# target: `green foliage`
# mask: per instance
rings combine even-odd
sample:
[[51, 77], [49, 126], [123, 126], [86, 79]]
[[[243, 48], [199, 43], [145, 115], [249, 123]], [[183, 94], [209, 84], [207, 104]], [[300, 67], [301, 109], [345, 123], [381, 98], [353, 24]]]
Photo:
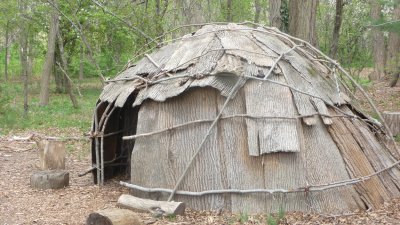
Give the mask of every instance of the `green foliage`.
[[29, 86], [31, 90], [29, 100], [30, 98], [28, 118], [23, 118], [23, 108], [22, 85], [19, 83], [0, 83], [0, 117], [2, 118], [0, 121], [0, 134], [7, 133], [13, 129], [42, 129], [54, 127], [61, 128], [69, 128], [73, 127], [78, 128], [84, 132], [90, 128], [92, 116], [93, 108], [100, 93], [100, 89], [98, 85], [96, 86], [92, 83], [99, 84], [97, 80], [91, 79], [82, 84], [82, 98], [78, 97], [79, 103], [79, 108], [77, 109], [73, 108], [68, 95], [53, 94], [49, 105], [44, 107], [39, 106], [39, 91], [35, 89], [34, 85]]
[[[156, 45], [150, 44], [150, 38], [146, 38], [136, 30], [141, 30], [150, 37], [154, 38], [175, 27], [186, 22], [180, 6], [181, 1], [133, 1], [129, 0], [111, 1], [95, 1], [101, 3], [103, 7], [98, 6], [91, 0], [81, 0], [77, 1], [57, 1], [60, 12], [60, 31], [62, 35], [68, 66], [67, 72], [74, 79], [78, 77], [81, 60], [81, 50], [83, 47], [83, 69], [85, 78], [98, 77], [98, 72], [94, 62], [89, 59], [91, 54], [105, 77], [114, 77], [136, 53], [143, 53], [147, 49]], [[73, 109], [69, 102], [67, 96], [52, 94], [50, 105], [46, 107], [38, 107], [38, 89], [37, 81], [30, 83], [30, 111], [27, 120], [21, 120], [22, 110], [22, 85], [18, 83], [0, 83], [0, 100], [1, 132], [16, 128], [20, 129], [56, 126], [64, 127], [77, 126], [83, 129], [87, 127], [92, 107], [99, 91], [98, 89], [83, 89], [84, 99], [80, 99], [81, 107], [77, 109]], [[14, 82], [20, 79], [19, 35], [24, 30], [20, 27], [27, 27], [30, 48], [29, 57], [33, 60], [32, 71], [34, 80], [40, 77], [47, 49], [47, 37], [50, 13], [53, 8], [47, 1], [32, 0], [26, 1], [9, 0], [0, 2], [0, 37], [2, 41], [7, 27], [13, 39], [10, 49], [11, 58], [8, 67], [10, 79]], [[383, 17], [378, 21], [371, 21], [370, 16], [370, 5], [364, 0], [345, 1], [341, 31], [338, 48], [338, 60], [342, 65], [356, 70], [373, 65], [371, 50], [371, 37], [368, 26], [372, 24], [387, 23], [379, 27], [385, 31], [400, 31], [400, 23], [388, 23], [393, 20], [392, 13], [395, 3], [399, 4], [399, 0], [379, 0], [383, 7]], [[335, 1], [319, 1], [317, 17], [318, 46], [323, 52], [328, 53], [331, 46], [332, 33], [335, 14]], [[227, 1], [215, 1], [195, 0], [200, 4], [205, 22], [226, 21], [227, 13]], [[232, 6], [231, 11], [234, 22], [253, 21], [255, 13], [255, 0], [232, 0]], [[283, 0], [281, 7], [282, 21], [287, 32], [289, 17], [288, 4], [290, 0]], [[268, 0], [260, 0], [261, 9], [260, 23], [268, 24]], [[3, 75], [4, 49], [0, 44], [0, 75]], [[21, 3], [28, 3], [28, 10], [23, 15], [19, 12]], [[365, 86], [369, 86], [371, 82], [362, 79], [358, 82]], [[172, 39], [173, 35], [167, 35], [160, 41], [167, 41]], [[82, 42], [85, 36], [89, 46]]]
[[[369, 4], [365, 4], [365, 1], [361, 0], [355, 0], [353, 1], [346, 1], [343, 10], [342, 23], [338, 47], [338, 59], [341, 64], [346, 67], [350, 67], [359, 69], [361, 68], [370, 67], [373, 65], [371, 51], [372, 44], [368, 32], [367, 28], [370, 23], [370, 9]], [[322, 51], [328, 54], [331, 47], [332, 36], [335, 14], [335, 1], [320, 1], [319, 7], [317, 13], [317, 28], [319, 47]]]
[[239, 221], [241, 224], [245, 223], [249, 220], [249, 216], [247, 212], [241, 212], [239, 215]]
[[359, 77], [357, 78], [356, 79], [357, 83], [366, 88], [372, 85], [372, 81], [368, 79]]
[[[400, 21], [397, 20], [399, 19], [393, 18], [393, 13], [383, 13], [382, 17], [378, 20], [372, 20], [371, 18], [371, 24], [376, 26], [383, 31], [400, 33]], [[392, 12], [397, 5], [397, 8], [400, 4], [400, 0], [379, 0], [384, 12]]]
[[165, 217], [170, 221], [175, 221], [176, 219], [176, 215], [174, 214], [170, 214]]
[[18, 110], [18, 109], [12, 101], [18, 94], [18, 92], [22, 92], [21, 87], [17, 87], [11, 86], [6, 83], [0, 83], [0, 117], [2, 118], [0, 121], [0, 134], [2, 133], [2, 129], [6, 129], [10, 128], [17, 122], [17, 118], [15, 116]]
[[281, 19], [283, 26], [283, 32], [288, 32], [289, 28], [289, 9], [288, 0], [283, 0], [281, 3], [280, 14], [281, 12]]
[[269, 214], [266, 219], [266, 223], [269, 225], [278, 225], [282, 220], [285, 216], [285, 212], [282, 206], [279, 209], [278, 213], [276, 214]]

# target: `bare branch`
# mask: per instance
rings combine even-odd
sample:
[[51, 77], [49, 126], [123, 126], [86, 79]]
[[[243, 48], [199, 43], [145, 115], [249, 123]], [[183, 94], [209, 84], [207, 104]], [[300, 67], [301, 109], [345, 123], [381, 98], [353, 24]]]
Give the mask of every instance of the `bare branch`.
[[134, 26], [130, 23], [123, 19], [107, 9], [107, 8], [97, 1], [95, 0], [91, 0], [92, 2], [103, 10], [103, 12], [108, 14], [114, 17], [126, 25], [133, 30], [141, 35], [147, 39], [152, 40], [150, 41], [155, 41], [155, 40], [141, 30]]

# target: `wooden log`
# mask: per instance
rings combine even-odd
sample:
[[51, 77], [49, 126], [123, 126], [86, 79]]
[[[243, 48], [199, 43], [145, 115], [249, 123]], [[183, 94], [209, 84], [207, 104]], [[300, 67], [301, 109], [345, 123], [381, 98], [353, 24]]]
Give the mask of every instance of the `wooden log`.
[[183, 215], [185, 210], [185, 204], [182, 202], [177, 202], [157, 201], [146, 199], [138, 198], [130, 195], [124, 194], [119, 197], [117, 204], [118, 207], [124, 208], [136, 211], [143, 212], [152, 212], [154, 213], [155, 211], [162, 212], [162, 214], [167, 215]]
[[390, 112], [384, 111], [382, 115], [386, 123], [394, 136], [399, 135], [400, 133], [400, 112]]
[[65, 148], [65, 144], [63, 141], [57, 140], [51, 140], [43, 139], [39, 141], [34, 140], [36, 141], [39, 148], [39, 158], [40, 158], [38, 166], [41, 170], [61, 170], [65, 169], [65, 157], [66, 153]]
[[143, 224], [135, 213], [127, 209], [109, 208], [108, 209], [100, 210], [96, 212], [90, 213], [86, 221], [86, 225], [139, 225]]
[[59, 189], [65, 187], [69, 185], [69, 172], [65, 171], [46, 170], [48, 171], [42, 171], [34, 172], [31, 176], [30, 180], [30, 184], [32, 188], [41, 189]]

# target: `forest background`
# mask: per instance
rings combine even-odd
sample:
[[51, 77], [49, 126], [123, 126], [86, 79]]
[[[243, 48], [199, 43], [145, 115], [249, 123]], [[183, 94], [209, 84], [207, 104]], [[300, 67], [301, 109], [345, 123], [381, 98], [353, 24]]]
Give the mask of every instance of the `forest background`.
[[[294, 36], [307, 40], [343, 65], [359, 83], [367, 87], [376, 82], [384, 82], [388, 86], [396, 86], [399, 77], [400, 31], [400, 0], [212, 0], [28, 0], [1, 0], [0, 5], [0, 135], [21, 129], [45, 129], [49, 127], [68, 128], [74, 127], [83, 132], [89, 130], [94, 106], [105, 81], [113, 77], [127, 65], [135, 63], [134, 56], [160, 44], [196, 30], [200, 26], [185, 26], [189, 24], [201, 24], [213, 22], [242, 22], [247, 21], [275, 27]], [[183, 26], [180, 30], [174, 28]]]

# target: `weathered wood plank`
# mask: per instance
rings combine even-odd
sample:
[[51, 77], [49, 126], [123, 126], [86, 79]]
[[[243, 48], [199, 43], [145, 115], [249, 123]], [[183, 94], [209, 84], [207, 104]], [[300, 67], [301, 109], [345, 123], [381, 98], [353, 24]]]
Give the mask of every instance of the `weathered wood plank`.
[[[255, 156], [268, 153], [277, 152], [296, 152], [300, 151], [299, 141], [298, 137], [296, 120], [274, 119], [260, 120], [246, 119], [246, 123], [248, 127], [248, 142], [250, 155]], [[268, 82], [262, 82], [253, 80], [249, 80], [244, 87], [246, 102], [246, 110], [247, 114], [257, 116], [284, 116], [293, 117], [297, 115], [296, 111], [293, 105], [292, 95], [289, 88], [278, 85]], [[282, 83], [286, 83], [284, 76], [271, 75], [270, 79]], [[275, 101], [272, 99], [279, 99], [279, 101]]]
[[92, 213], [90, 214], [89, 215], [86, 221], [86, 225], [141, 225], [143, 224], [140, 220], [137, 214], [129, 210], [125, 209], [111, 208], [106, 208], [108, 209], [103, 209]]
[[[284, 56], [284, 57], [291, 65], [301, 76], [304, 81], [309, 83], [314, 91], [327, 102], [338, 104], [345, 104], [349, 100], [347, 96], [343, 94], [339, 97], [336, 90], [336, 83], [333, 77], [322, 77], [328, 75], [325, 70], [319, 70], [320, 67], [315, 67], [313, 62], [302, 56], [297, 52], [301, 51], [292, 51]], [[288, 51], [291, 47], [278, 38], [272, 35], [266, 35], [260, 32], [254, 31], [252, 36], [262, 44], [266, 46], [278, 54], [281, 54]]]
[[[384, 146], [383, 144], [378, 142], [376, 137], [371, 131], [366, 124], [358, 120], [352, 120], [345, 118], [341, 119], [345, 125], [349, 130], [354, 138], [357, 142], [363, 151], [375, 171], [378, 171], [388, 167], [393, 164], [396, 160]], [[392, 197], [399, 196], [399, 191], [397, 187], [400, 187], [400, 181], [395, 178], [400, 177], [400, 173], [399, 168], [395, 167], [388, 172], [380, 174], [379, 177]], [[352, 111], [346, 106], [343, 106], [342, 109], [350, 115], [354, 115]]]
[[[261, 157], [253, 157], [249, 155], [247, 137], [247, 127], [244, 118], [235, 118], [228, 120], [221, 120], [218, 125], [218, 133], [217, 135], [220, 158], [221, 170], [222, 183], [224, 188], [250, 189], [259, 188], [264, 188], [264, 177]], [[265, 212], [265, 194], [256, 194], [238, 195], [228, 195], [224, 196], [225, 200], [225, 209], [235, 212]], [[237, 114], [246, 114], [245, 93], [243, 87], [226, 107], [222, 116]], [[222, 96], [218, 96], [218, 109], [220, 109], [224, 103], [226, 98]]]
[[[139, 138], [135, 140], [135, 144], [131, 156], [131, 179], [132, 183], [137, 184], [145, 185], [149, 187], [164, 187], [168, 186], [166, 179], [167, 167], [166, 169], [167, 151], [160, 151], [160, 146], [165, 146], [166, 144], [160, 137], [162, 135], [154, 135], [143, 138]], [[161, 128], [160, 124], [158, 123], [160, 111], [159, 107], [159, 103], [152, 101], [146, 101], [141, 106], [138, 116], [137, 133], [141, 133], [150, 132]], [[132, 191], [133, 195], [145, 198], [149, 198], [157, 200], [166, 198], [167, 197], [155, 194], [142, 193], [138, 191]], [[150, 162], [154, 162], [155, 158], [159, 163], [148, 163]]]
[[174, 52], [166, 63], [164, 69], [168, 71], [175, 71], [187, 68], [190, 64], [194, 64], [198, 61], [198, 57], [203, 54], [203, 52], [209, 45], [209, 44], [213, 39], [215, 35], [211, 33], [200, 36], [193, 36], [190, 34], [183, 37], [176, 48]]
[[131, 195], [123, 194], [118, 198], [117, 205], [119, 207], [124, 208], [136, 211], [143, 212], [151, 212], [157, 209], [161, 210], [163, 215], [183, 215], [185, 211], [185, 204], [182, 202], [177, 202], [157, 201], [146, 199], [138, 198]]
[[[244, 59], [249, 63], [253, 63], [259, 66], [270, 67], [274, 64], [274, 60], [270, 56], [266, 55], [262, 49], [250, 39], [251, 34], [246, 35], [244, 30], [239, 30], [235, 31], [235, 29], [249, 29], [245, 27], [232, 24], [226, 26], [233, 29], [228, 31], [226, 30], [217, 32], [217, 35], [221, 41], [222, 46], [225, 48], [227, 53], [237, 56]], [[231, 50], [233, 49], [239, 49], [237, 50]]]
[[[283, 61], [278, 64], [282, 70], [288, 84], [302, 91], [312, 94], [316, 94], [311, 85], [303, 80], [300, 75], [291, 65]], [[293, 101], [296, 107], [299, 114], [303, 116], [308, 115], [314, 114], [317, 112], [311, 101], [310, 96], [305, 95], [293, 90], [291, 90], [293, 97], [294, 101]], [[303, 122], [308, 125], [314, 125], [316, 122], [316, 116], [307, 117], [303, 118]]]
[[[302, 133], [304, 137], [302, 141], [303, 145], [301, 153], [303, 153], [305, 170], [307, 181], [309, 185], [329, 183], [350, 179], [347, 171], [345, 162], [336, 144], [327, 130], [323, 122], [318, 118], [317, 123], [313, 126], [302, 126]], [[327, 190], [319, 193], [308, 193], [307, 204], [311, 206], [318, 212], [343, 212], [363, 208], [364, 206], [361, 199], [352, 186], [349, 186], [336, 189]]]
[[[346, 164], [346, 168], [351, 178], [359, 177], [371, 174], [375, 172], [375, 171], [361, 147], [354, 138], [350, 130], [345, 126], [344, 118], [333, 118], [333, 124], [327, 128], [339, 149], [345, 163]], [[373, 207], [374, 205], [378, 205], [389, 199], [389, 194], [379, 178], [380, 177], [373, 177], [366, 181], [359, 183], [354, 186], [356, 190], [362, 198], [365, 203], [367, 207]], [[332, 110], [331, 113], [335, 113]]]
[[[179, 176], [181, 175], [204, 136], [209, 128], [210, 124], [207, 123], [194, 126], [183, 127], [173, 131], [149, 137], [144, 137], [137, 140], [144, 144], [135, 145], [132, 156], [132, 183], [150, 187], [158, 187], [173, 188]], [[205, 119], [215, 119], [217, 112], [216, 105], [217, 91], [210, 88], [204, 88], [202, 89], [191, 89], [184, 95], [169, 99], [163, 103], [146, 102], [142, 107], [139, 114], [139, 119], [146, 117], [145, 120], [149, 123], [143, 122], [138, 126], [138, 133], [146, 132], [154, 130], [162, 129], [194, 120]], [[216, 135], [217, 131], [213, 131], [203, 147], [202, 151], [195, 160], [183, 182], [178, 190], [199, 191], [207, 189], [221, 189], [222, 185], [220, 175], [219, 153]], [[176, 196], [176, 200], [184, 202], [189, 206], [198, 209], [217, 209], [222, 208], [224, 204], [222, 196], [205, 196], [195, 199], [185, 196]], [[159, 159], [161, 163], [157, 163], [157, 168], [153, 168], [154, 165], [147, 165], [152, 159]], [[153, 112], [157, 112], [157, 116], [152, 117]], [[159, 199], [163, 199], [161, 195]]]

